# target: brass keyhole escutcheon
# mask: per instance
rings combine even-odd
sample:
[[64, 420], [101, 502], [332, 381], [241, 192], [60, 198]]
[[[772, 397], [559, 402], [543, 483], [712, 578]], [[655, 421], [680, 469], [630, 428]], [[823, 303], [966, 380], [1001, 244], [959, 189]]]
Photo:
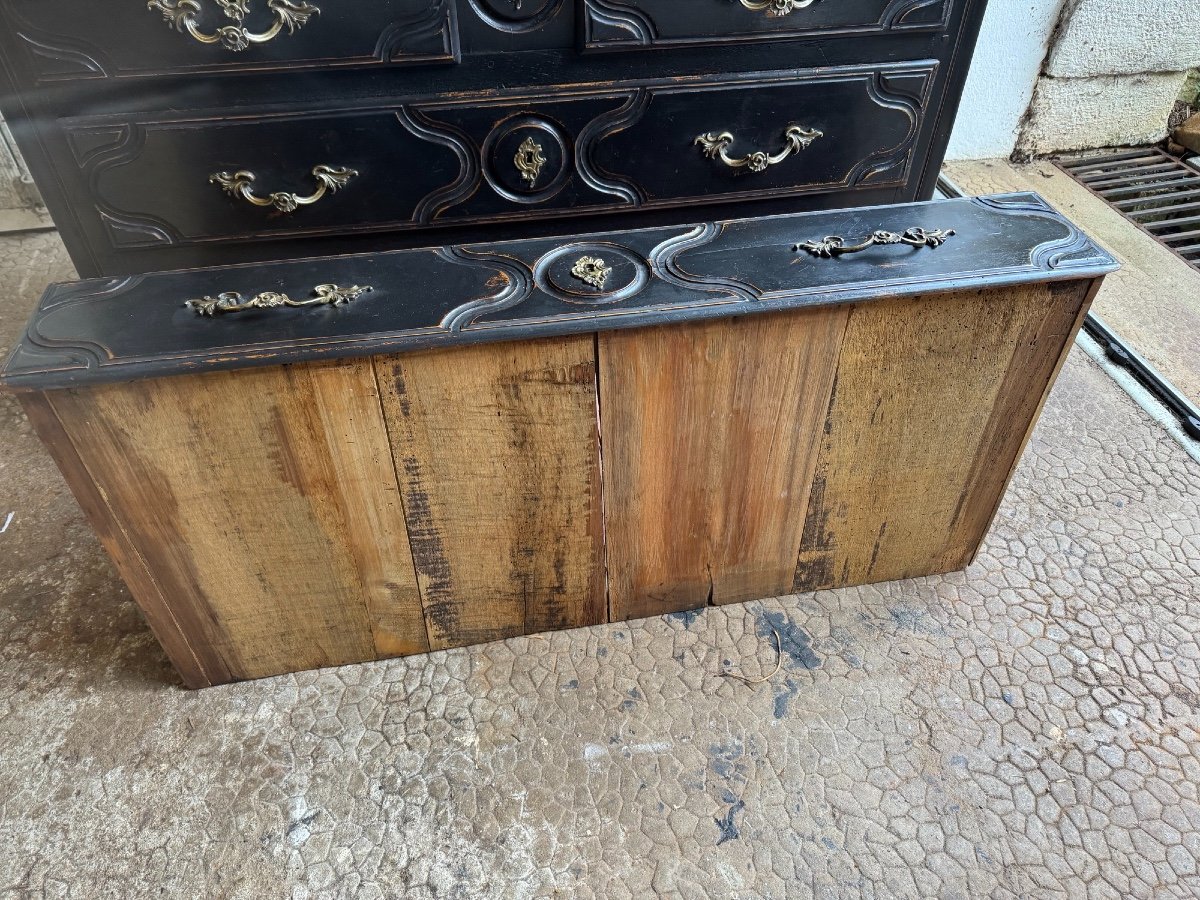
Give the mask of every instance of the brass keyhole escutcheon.
[[578, 260], [572, 270], [572, 275], [582, 281], [601, 291], [605, 290], [606, 283], [612, 271], [611, 267], [607, 265], [603, 259], [585, 256]]
[[530, 188], [534, 187], [547, 160], [542, 147], [532, 137], [528, 137], [520, 146], [514, 158], [514, 163], [522, 178]]

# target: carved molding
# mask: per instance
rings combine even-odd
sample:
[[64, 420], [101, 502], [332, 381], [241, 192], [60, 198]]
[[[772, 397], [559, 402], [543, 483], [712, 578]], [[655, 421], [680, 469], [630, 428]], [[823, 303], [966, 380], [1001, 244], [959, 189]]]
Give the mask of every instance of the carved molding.
[[438, 327], [449, 332], [458, 332], [469, 326], [482, 316], [515, 307], [523, 302], [534, 292], [534, 280], [532, 270], [518, 259], [498, 253], [481, 252], [461, 247], [443, 247], [436, 250], [439, 257], [450, 263], [489, 270], [495, 273], [487, 280], [498, 285], [498, 290], [492, 295], [471, 300], [452, 309], [441, 318]]
[[648, 200], [644, 189], [630, 178], [612, 173], [602, 173], [590, 158], [594, 148], [610, 135], [630, 127], [642, 119], [650, 103], [652, 91], [644, 88], [630, 92], [626, 101], [621, 107], [599, 116], [582, 129], [576, 141], [575, 156], [576, 169], [584, 184], [601, 193], [612, 195], [633, 206], [638, 206]]
[[401, 125], [413, 135], [421, 139], [447, 147], [456, 155], [460, 166], [459, 176], [451, 184], [436, 188], [420, 201], [413, 214], [413, 221], [422, 224], [431, 223], [446, 210], [463, 201], [478, 189], [483, 179], [478, 151], [469, 136], [453, 126], [433, 122], [419, 110], [411, 107], [402, 107], [395, 113]]
[[[484, 340], [524, 339], [839, 303], [862, 302], [941, 291], [1096, 277], [1116, 269], [1116, 260], [1032, 193], [876, 208], [871, 225], [890, 231], [909, 226], [954, 228], [961, 237], [937, 252], [914, 253], [886, 264], [860, 255], [840, 265], [795, 264], [794, 242], [798, 235], [848, 233], [863, 226], [861, 209], [584, 236], [566, 246], [547, 238], [499, 245], [404, 251], [323, 259], [322, 275], [349, 284], [369, 273], [377, 300], [359, 310], [353, 303], [341, 312], [336, 334], [317, 316], [292, 318], [295, 329], [283, 337], [265, 321], [230, 333], [217, 323], [201, 323], [180, 306], [160, 302], [164, 290], [199, 295], [219, 289], [229, 272], [188, 272], [51, 286], [5, 370], [3, 380], [18, 388], [62, 387], [77, 383], [324, 358], [398, 352]], [[601, 295], [592, 287], [568, 292], [548, 273], [552, 266], [571, 265], [584, 254], [625, 266]], [[258, 266], [262, 281], [298, 295], [311, 289], [311, 260]], [[463, 300], [463, 279], [439, 277], [438, 265], [475, 268], [481, 296]], [[758, 255], [762, 286], [751, 284], [734, 274], [748, 253]], [[417, 296], [406, 285], [418, 277], [431, 288]], [[131, 330], [119, 323], [136, 320], [145, 327]]]
[[[563, 10], [566, 0], [551, 0], [536, 14], [523, 17], [501, 17], [479, 0], [468, 0], [472, 9], [480, 19], [495, 30], [511, 34], [518, 34], [535, 31], [557, 16]], [[520, 10], [520, 0], [505, 0], [511, 4], [515, 4], [514, 12]]]
[[[589, 47], [613, 44], [645, 46], [650, 46], [658, 42], [658, 35], [652, 19], [645, 13], [631, 6], [612, 0], [584, 0], [583, 21], [585, 46]], [[605, 27], [616, 29], [630, 35], [627, 39], [606, 39], [598, 35], [598, 30]]]
[[[425, 12], [393, 24], [382, 32], [376, 45], [374, 57], [383, 63], [456, 62], [461, 61], [461, 52], [456, 5], [454, 0], [439, 0], [436, 4]], [[429, 49], [418, 53], [415, 48], [422, 47], [426, 43], [436, 43], [436, 49]]]

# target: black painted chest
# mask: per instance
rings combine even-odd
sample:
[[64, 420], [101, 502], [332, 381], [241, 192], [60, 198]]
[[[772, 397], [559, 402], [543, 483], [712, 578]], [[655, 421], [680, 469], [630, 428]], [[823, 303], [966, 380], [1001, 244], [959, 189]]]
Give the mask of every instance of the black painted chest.
[[445, 243], [672, 224], [718, 215], [742, 216], [903, 202], [931, 196], [986, 0], [149, 0], [0, 0], [1, 103], [81, 275], [92, 276]]

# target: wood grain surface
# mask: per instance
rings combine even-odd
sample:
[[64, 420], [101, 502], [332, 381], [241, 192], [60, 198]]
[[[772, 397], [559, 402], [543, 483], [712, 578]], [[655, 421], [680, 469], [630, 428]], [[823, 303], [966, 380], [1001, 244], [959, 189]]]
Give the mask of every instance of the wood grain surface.
[[855, 306], [850, 316], [820, 450], [793, 587], [798, 592], [949, 572], [966, 566], [977, 551], [1042, 401], [1081, 320], [1090, 285], [1077, 282], [957, 293]]
[[[187, 610], [191, 642], [219, 661], [218, 680], [254, 677], [425, 650], [428, 645], [374, 378], [369, 361], [346, 361], [164, 379], [54, 393], [49, 401], [72, 445], [86, 457], [87, 470], [158, 591], [138, 582], [131, 584], [144, 608], [154, 607], [160, 594], [170, 608]], [[177, 663], [180, 651], [166, 645]]]
[[589, 335], [376, 358], [376, 362], [432, 648], [472, 644], [545, 630], [594, 624], [605, 621], [602, 533], [594, 339]]
[[1099, 281], [1090, 279], [954, 292], [608, 332], [27, 393], [20, 399], [185, 683], [199, 686], [805, 591], [933, 574], [966, 567], [977, 551]]
[[618, 620], [778, 595], [790, 591], [802, 533], [809, 490], [848, 308], [834, 308], [600, 334], [599, 351], [611, 613]]

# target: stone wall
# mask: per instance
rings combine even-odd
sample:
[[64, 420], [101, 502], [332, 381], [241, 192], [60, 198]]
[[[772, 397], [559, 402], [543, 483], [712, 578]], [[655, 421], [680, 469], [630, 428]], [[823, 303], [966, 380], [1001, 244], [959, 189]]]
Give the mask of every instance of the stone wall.
[[1167, 136], [1167, 119], [1192, 70], [1200, 66], [1200, 20], [1195, 3], [1172, 0], [1067, 0], [1016, 145], [1016, 152], [1023, 156], [1118, 145], [1155, 143]]
[[1187, 79], [1189, 71], [1200, 67], [1200, 20], [1196, 3], [1177, 0], [991, 0], [949, 152], [950, 159], [1004, 158], [1117, 145], [1154, 143], [1166, 136], [1168, 116]]

